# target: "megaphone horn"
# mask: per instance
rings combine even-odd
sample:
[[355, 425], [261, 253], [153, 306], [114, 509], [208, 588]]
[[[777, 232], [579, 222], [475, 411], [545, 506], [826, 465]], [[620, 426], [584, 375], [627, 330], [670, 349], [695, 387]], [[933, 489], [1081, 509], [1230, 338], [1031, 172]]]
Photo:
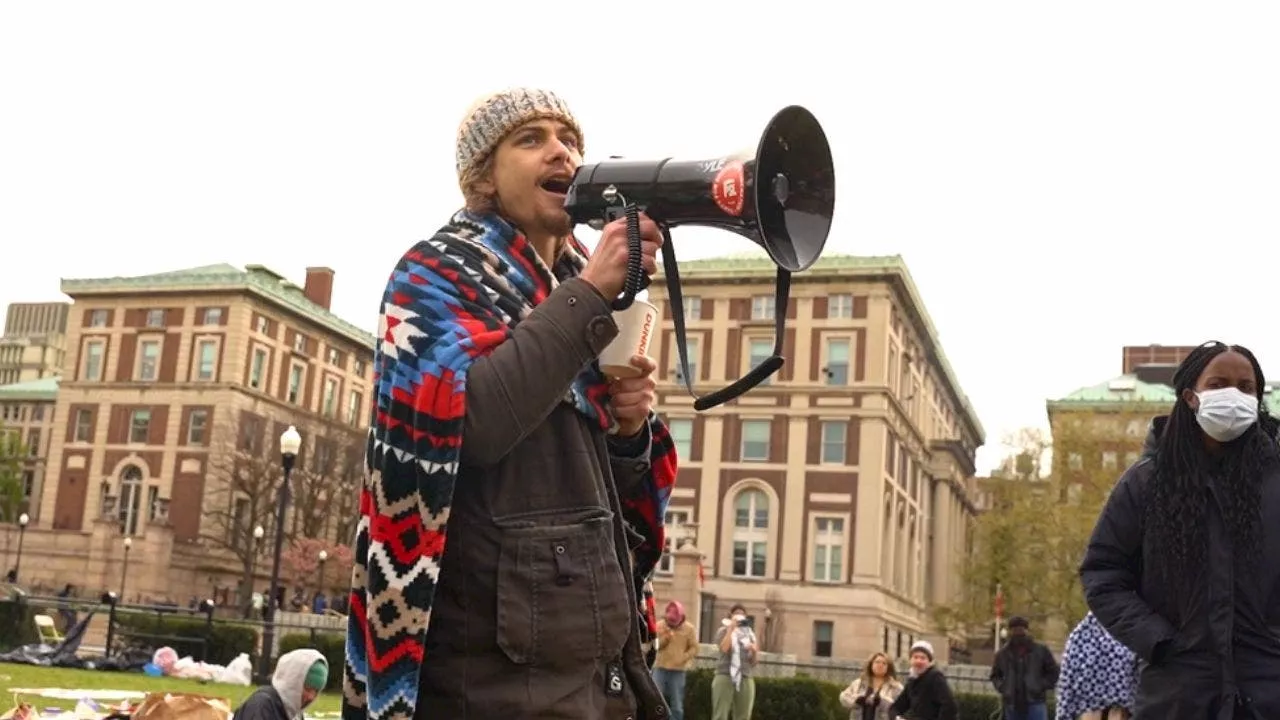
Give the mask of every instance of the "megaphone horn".
[[[754, 157], [727, 156], [693, 161], [678, 161], [671, 158], [655, 161], [608, 160], [580, 166], [566, 194], [565, 208], [573, 223], [598, 225], [624, 217], [628, 218], [629, 262], [623, 294], [612, 303], [616, 311], [628, 308], [647, 280], [641, 271], [638, 213], [642, 211], [659, 225], [664, 235], [663, 262], [684, 383], [699, 412], [729, 401], [759, 384], [783, 366], [782, 349], [791, 273], [806, 270], [820, 257], [830, 231], [835, 201], [834, 165], [828, 139], [814, 114], [795, 104], [776, 113], [761, 136]], [[694, 394], [689, 376], [681, 291], [670, 229], [684, 225], [698, 225], [731, 231], [761, 245], [777, 268], [775, 345], [773, 355], [733, 384], [701, 398]]]

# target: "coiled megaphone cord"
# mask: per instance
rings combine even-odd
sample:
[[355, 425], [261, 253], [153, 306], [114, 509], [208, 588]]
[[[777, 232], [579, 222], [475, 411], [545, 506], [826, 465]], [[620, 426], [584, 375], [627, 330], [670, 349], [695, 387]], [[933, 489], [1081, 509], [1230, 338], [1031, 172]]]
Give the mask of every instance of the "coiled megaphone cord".
[[622, 295], [612, 301], [612, 308], [617, 311], [626, 310], [633, 304], [636, 294], [647, 286], [649, 280], [643, 271], [642, 237], [640, 229], [639, 208], [634, 204], [627, 204], [624, 209], [626, 224], [628, 250], [627, 265]]

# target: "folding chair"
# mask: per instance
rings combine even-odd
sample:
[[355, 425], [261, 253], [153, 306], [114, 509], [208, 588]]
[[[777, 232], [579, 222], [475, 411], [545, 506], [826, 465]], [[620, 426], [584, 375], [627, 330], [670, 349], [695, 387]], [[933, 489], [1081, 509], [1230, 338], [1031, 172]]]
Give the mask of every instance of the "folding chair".
[[39, 636], [40, 642], [51, 645], [57, 645], [61, 643], [63, 639], [62, 635], [58, 630], [52, 617], [45, 614], [38, 614], [33, 617]]

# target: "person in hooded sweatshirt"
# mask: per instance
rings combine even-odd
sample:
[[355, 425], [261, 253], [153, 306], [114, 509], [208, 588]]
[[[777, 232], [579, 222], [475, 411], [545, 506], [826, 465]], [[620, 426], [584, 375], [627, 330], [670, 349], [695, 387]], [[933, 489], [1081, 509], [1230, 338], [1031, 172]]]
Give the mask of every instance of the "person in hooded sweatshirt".
[[669, 707], [671, 720], [684, 720], [683, 708], [687, 671], [698, 656], [699, 648], [698, 637], [694, 625], [687, 620], [683, 603], [672, 600], [666, 607], [663, 618], [659, 621], [657, 630], [658, 648], [653, 670], [653, 677]]
[[1143, 660], [1134, 720], [1243, 720], [1280, 718], [1280, 576], [1280, 456], [1276, 440], [1277, 422], [1264, 409], [1265, 378], [1256, 357], [1244, 347], [1211, 342], [1194, 349], [1177, 368], [1172, 382], [1177, 396], [1169, 415], [1154, 420], [1146, 454], [1124, 473], [1111, 493], [1088, 543], [1080, 572], [1088, 607], [1106, 630]]
[[303, 716], [303, 710], [311, 705], [327, 684], [329, 668], [326, 659], [320, 652], [310, 649], [299, 649], [284, 654], [278, 659], [271, 685], [260, 688], [247, 698], [233, 713], [234, 720], [300, 720]]
[[908, 720], [958, 720], [958, 706], [944, 674], [934, 666], [934, 650], [932, 644], [922, 640], [913, 644], [910, 651], [910, 674], [904, 689], [891, 706], [891, 715]]

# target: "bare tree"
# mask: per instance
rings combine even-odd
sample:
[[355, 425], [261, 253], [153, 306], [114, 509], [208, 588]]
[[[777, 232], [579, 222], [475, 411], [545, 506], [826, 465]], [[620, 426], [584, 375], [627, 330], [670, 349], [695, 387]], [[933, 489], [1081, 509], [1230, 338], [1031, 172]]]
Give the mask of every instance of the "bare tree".
[[16, 522], [21, 512], [25, 497], [25, 488], [24, 473], [30, 459], [26, 444], [22, 444], [18, 429], [7, 429], [0, 425], [0, 522], [12, 523]]
[[299, 428], [304, 434], [304, 455], [294, 473], [295, 506], [291, 524], [292, 538], [319, 539], [344, 544], [352, 542], [354, 532], [354, 522], [358, 506], [358, 496], [363, 469], [363, 434], [355, 428], [330, 421], [312, 423], [306, 428]]
[[[276, 514], [283, 473], [277, 442], [268, 436], [267, 423], [260, 417], [241, 415], [239, 424], [216, 435], [209, 462], [210, 480], [205, 493], [200, 539], [205, 545], [222, 550], [236, 559], [241, 572], [245, 608], [259, 562], [270, 562], [270, 551], [274, 544]], [[284, 525], [287, 546], [301, 539], [318, 539], [326, 542], [351, 543], [358, 501], [359, 479], [363, 471], [362, 434], [355, 428], [327, 420], [300, 417], [293, 420], [304, 440], [290, 477], [290, 501]], [[254, 537], [257, 526], [263, 528], [262, 539]]]

